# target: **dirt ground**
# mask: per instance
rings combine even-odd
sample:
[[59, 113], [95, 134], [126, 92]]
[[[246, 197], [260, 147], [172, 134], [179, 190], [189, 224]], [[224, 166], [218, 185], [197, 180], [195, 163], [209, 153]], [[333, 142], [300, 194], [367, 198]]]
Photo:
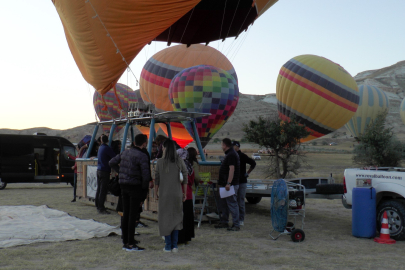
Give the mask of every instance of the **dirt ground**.
[[[307, 210], [304, 229], [306, 237], [303, 243], [293, 243], [289, 236], [283, 236], [274, 242], [269, 236], [271, 225], [269, 199], [264, 199], [257, 205], [247, 205], [247, 213], [245, 225], [239, 232], [228, 232], [222, 229], [217, 229], [205, 222], [200, 229], [196, 229], [196, 238], [187, 246], [180, 246], [178, 254], [163, 253], [164, 242], [158, 235], [157, 222], [145, 220], [149, 227], [138, 230], [142, 235], [137, 239], [141, 241], [140, 246], [145, 247], [147, 251], [130, 253], [120, 250], [122, 246], [119, 235], [82, 241], [73, 241], [54, 243], [43, 243], [0, 249], [0, 269], [405, 269], [405, 260], [403, 253], [405, 242], [398, 242], [394, 245], [384, 245], [375, 243], [370, 239], [359, 239], [351, 236], [351, 210], [344, 209], [339, 200], [307, 200]], [[117, 226], [121, 218], [115, 213], [107, 216], [98, 214], [93, 206], [83, 201], [71, 203], [72, 187], [59, 184], [49, 185], [37, 184], [11, 184], [4, 190], [0, 191], [0, 205], [47, 205], [51, 208], [60, 210], [82, 219], [91, 219]]]

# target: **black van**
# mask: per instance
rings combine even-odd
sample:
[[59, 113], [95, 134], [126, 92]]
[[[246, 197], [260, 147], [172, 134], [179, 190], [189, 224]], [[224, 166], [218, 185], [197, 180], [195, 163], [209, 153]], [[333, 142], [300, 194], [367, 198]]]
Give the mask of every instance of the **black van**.
[[35, 135], [10, 135], [0, 134], [0, 190], [5, 188], [8, 183], [51, 183], [60, 182], [73, 183], [74, 179], [74, 172], [72, 168], [76, 162], [70, 157], [76, 157], [76, 149], [74, 145], [65, 138], [53, 136]]

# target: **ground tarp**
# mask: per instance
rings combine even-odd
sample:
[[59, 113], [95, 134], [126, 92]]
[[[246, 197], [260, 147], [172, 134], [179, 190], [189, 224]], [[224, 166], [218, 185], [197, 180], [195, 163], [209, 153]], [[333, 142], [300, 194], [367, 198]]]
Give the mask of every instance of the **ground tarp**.
[[0, 206], [0, 248], [3, 248], [41, 242], [55, 242], [73, 240], [83, 240], [98, 237], [105, 237], [112, 234], [120, 234], [120, 230], [114, 227], [104, 223], [100, 223], [93, 220], [82, 220], [72, 216], [64, 212], [48, 208], [45, 204], [42, 206]]

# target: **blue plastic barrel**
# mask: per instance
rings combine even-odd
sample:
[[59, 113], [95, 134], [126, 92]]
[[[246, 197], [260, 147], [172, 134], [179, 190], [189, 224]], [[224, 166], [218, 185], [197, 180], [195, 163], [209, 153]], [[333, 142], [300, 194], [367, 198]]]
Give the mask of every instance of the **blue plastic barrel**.
[[352, 235], [356, 237], [367, 238], [372, 238], [376, 236], [376, 192], [374, 188], [357, 187], [359, 188], [353, 188], [352, 197]]

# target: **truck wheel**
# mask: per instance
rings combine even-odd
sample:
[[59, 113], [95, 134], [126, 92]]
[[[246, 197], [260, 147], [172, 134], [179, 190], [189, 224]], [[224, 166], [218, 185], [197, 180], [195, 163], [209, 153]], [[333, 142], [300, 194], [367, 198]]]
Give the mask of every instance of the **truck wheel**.
[[396, 240], [405, 240], [405, 227], [404, 229], [405, 221], [405, 205], [401, 202], [390, 200], [392, 201], [386, 201], [380, 204], [377, 208], [377, 228], [379, 232], [381, 228], [381, 224], [384, 212], [387, 211], [390, 234], [391, 237]]
[[316, 187], [316, 193], [321, 194], [344, 194], [344, 189], [343, 184], [317, 184]]
[[262, 197], [246, 197], [246, 200], [251, 204], [257, 204], [261, 201]]
[[0, 190], [2, 190], [6, 188], [7, 184], [8, 183], [2, 182], [0, 179]]
[[304, 241], [305, 237], [305, 234], [303, 230], [299, 229], [296, 229], [291, 232], [291, 238], [293, 242], [300, 242]]

